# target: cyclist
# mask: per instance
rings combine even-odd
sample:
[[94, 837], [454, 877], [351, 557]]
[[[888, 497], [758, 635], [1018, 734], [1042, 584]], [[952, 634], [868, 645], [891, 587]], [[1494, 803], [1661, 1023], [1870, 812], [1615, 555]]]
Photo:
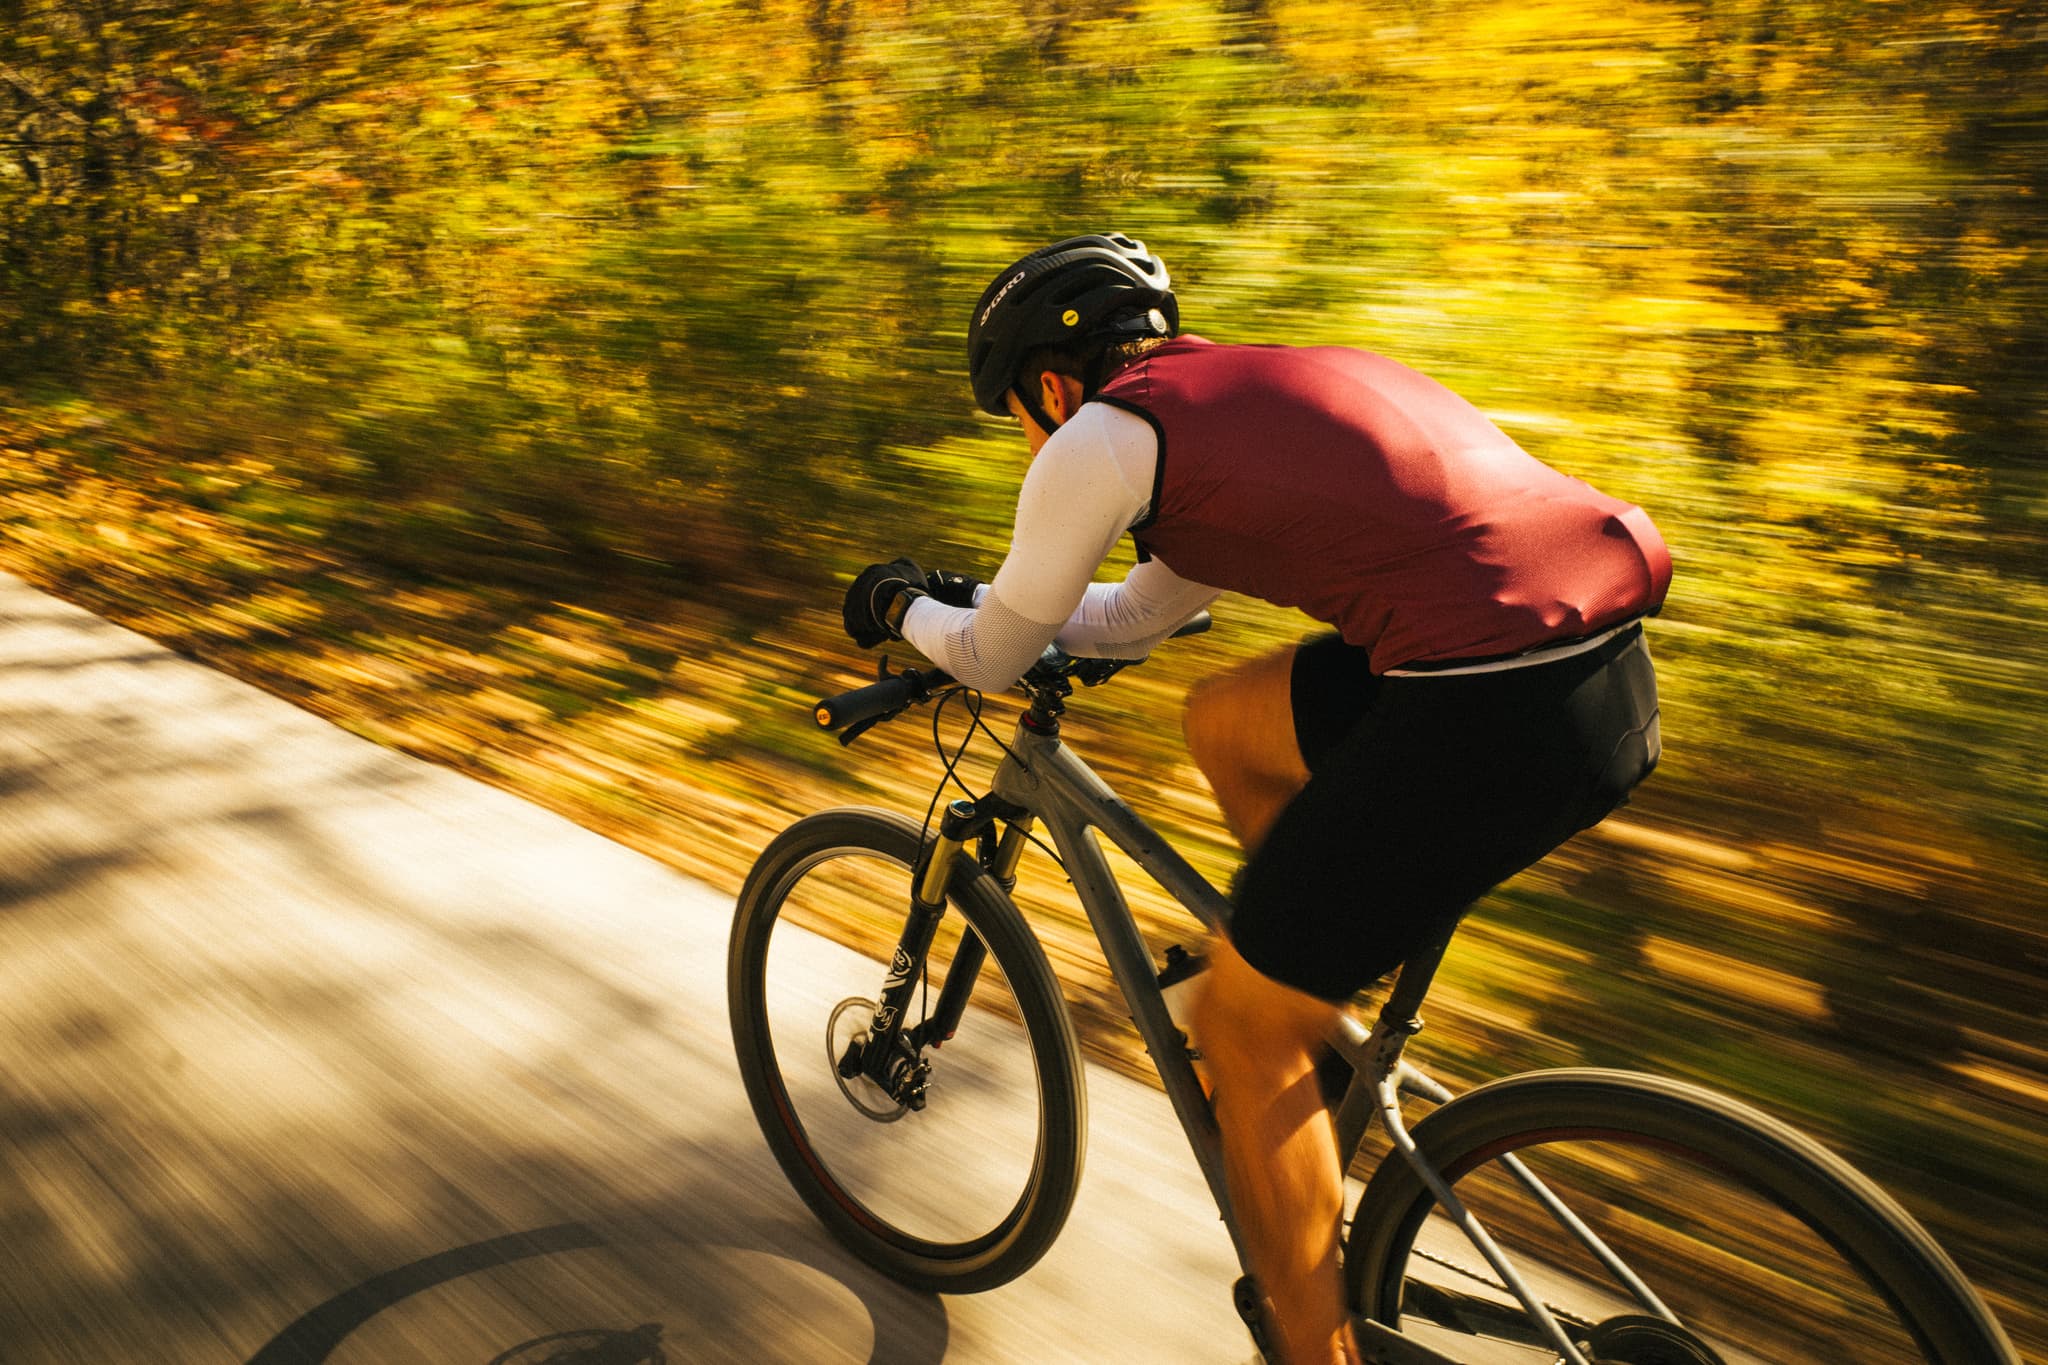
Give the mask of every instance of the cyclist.
[[[1672, 566], [1646, 514], [1538, 462], [1451, 390], [1391, 360], [1350, 347], [1226, 346], [1182, 333], [1167, 270], [1138, 240], [1102, 234], [1068, 239], [1029, 254], [992, 280], [969, 321], [970, 379], [981, 408], [1019, 419], [1031, 451], [1008, 555], [989, 583], [899, 560], [866, 568], [846, 595], [844, 624], [863, 648], [902, 637], [969, 687], [1008, 688], [1053, 640], [1074, 654], [1138, 659], [1225, 589], [1299, 608], [1334, 630], [1241, 666], [1194, 688], [1184, 716], [1190, 751], [1248, 856], [1235, 886], [1230, 942], [1215, 944], [1193, 1015], [1225, 1148], [1227, 1184], [1266, 1307], [1269, 1350], [1287, 1363], [1356, 1359], [1336, 1262], [1342, 1187], [1332, 1123], [1314, 1076], [1324, 1037], [1340, 1004], [1449, 928], [1471, 901], [1609, 813], [1654, 766], [1659, 752], [1656, 687], [1639, 622], [1662, 605]], [[1092, 582], [1108, 551], [1128, 532], [1140, 559], [1121, 583]]]

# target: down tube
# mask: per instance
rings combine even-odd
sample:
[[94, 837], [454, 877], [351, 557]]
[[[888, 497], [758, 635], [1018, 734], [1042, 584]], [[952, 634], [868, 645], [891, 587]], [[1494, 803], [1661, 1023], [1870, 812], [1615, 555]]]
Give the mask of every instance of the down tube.
[[1065, 799], [1034, 803], [1048, 826], [1138, 1028], [1243, 1262], [1243, 1252], [1225, 1189], [1220, 1141], [1213, 1115], [1156, 983], [1157, 969], [1092, 830], [1098, 827], [1212, 928], [1227, 914], [1227, 903], [1080, 760], [1061, 747], [1034, 764], [1034, 774]]

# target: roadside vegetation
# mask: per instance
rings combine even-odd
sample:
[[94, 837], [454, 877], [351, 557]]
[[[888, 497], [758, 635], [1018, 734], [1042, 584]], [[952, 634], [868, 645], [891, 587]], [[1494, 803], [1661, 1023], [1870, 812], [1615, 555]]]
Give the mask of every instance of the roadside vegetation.
[[[1574, 1058], [1698, 1076], [1820, 1131], [1908, 1200], [1996, 1297], [2024, 1350], [2047, 1351], [2048, 1053], [2040, 1003], [2048, 975], [2048, 750], [2040, 698], [2048, 667], [2048, 289], [2042, 217], [2048, 190], [2048, 32], [2027, 5], [1645, 0], [1361, 6], [1329, 0], [1043, 0], [1007, 9], [947, 0], [282, 5], [6, 0], [0, 22], [0, 566], [387, 743], [501, 783], [725, 887], [794, 813], [848, 798], [922, 809], [940, 773], [927, 729], [899, 723], [845, 751], [811, 727], [808, 704], [871, 668], [836, 631], [839, 584], [872, 557], [989, 571], [999, 561], [1024, 451], [1016, 433], [971, 411], [962, 356], [967, 309], [994, 268], [1051, 236], [1110, 227], [1144, 237], [1173, 267], [1189, 329], [1225, 341], [1350, 341], [1450, 382], [1542, 458], [1651, 510], [1678, 559], [1671, 604], [1650, 633], [1665, 683], [1666, 764], [1631, 808], [1492, 898], [1466, 929], [1431, 1017], [1432, 1056], [1468, 1079]], [[1300, 619], [1227, 598], [1216, 630], [1076, 701], [1075, 742], [1219, 878], [1233, 860], [1179, 741], [1177, 703], [1192, 678], [1301, 632]], [[1118, 1056], [1130, 1035], [1052, 868], [1024, 890], [1099, 1051]], [[1185, 932], [1148, 901], [1149, 928]]]

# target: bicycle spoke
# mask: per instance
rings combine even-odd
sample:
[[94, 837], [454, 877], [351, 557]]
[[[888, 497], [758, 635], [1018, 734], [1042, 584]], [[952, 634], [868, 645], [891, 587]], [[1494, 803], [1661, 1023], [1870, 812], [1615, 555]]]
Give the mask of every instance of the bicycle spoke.
[[768, 946], [765, 1002], [771, 1042], [778, 1055], [816, 1064], [788, 1066], [783, 1075], [790, 1106], [818, 1158], [847, 1195], [879, 1220], [909, 1236], [935, 1242], [971, 1241], [1001, 1222], [1031, 1178], [1040, 1118], [1031, 1056], [1005, 978], [990, 964], [977, 970], [973, 998], [953, 1038], [937, 1046], [912, 1047], [929, 1001], [942, 997], [963, 930], [957, 916], [949, 917], [927, 959], [937, 993], [913, 991], [907, 1004], [897, 1068], [929, 1067], [917, 1108], [874, 1077], [845, 1078], [838, 1070], [850, 1043], [876, 1032], [875, 1005], [888, 971], [887, 960], [825, 941], [800, 926], [823, 921], [828, 910], [872, 876], [850, 858], [819, 866], [796, 888]]
[[[1659, 1286], [1676, 1326], [1659, 1348], [1668, 1354], [1684, 1348], [1727, 1363], [1796, 1360], [1914, 1361], [1920, 1359], [1909, 1336], [1893, 1323], [1882, 1299], [1865, 1289], [1826, 1244], [1768, 1203], [1668, 1153], [1607, 1143], [1555, 1143], [1530, 1156], [1546, 1181], [1611, 1248]], [[1525, 1268], [1538, 1292], [1585, 1329], [1611, 1319], [1645, 1316], [1630, 1286], [1616, 1280], [1600, 1257], [1558, 1231], [1549, 1211], [1517, 1180], [1495, 1168], [1459, 1181], [1460, 1194]], [[1489, 1297], [1511, 1319], [1520, 1315], [1511, 1298], [1497, 1293]], [[1484, 1317], [1468, 1303], [1459, 1315], [1469, 1322]], [[1494, 1329], [1505, 1339], [1524, 1334]]]
[[[1642, 1077], [1586, 1072], [1517, 1078], [1447, 1105], [1415, 1129], [1415, 1144], [1470, 1218], [1482, 1226], [1581, 1354], [1609, 1365], [1753, 1365], [1780, 1361], [1964, 1362], [1998, 1359], [1996, 1330], [1953, 1268], [1895, 1205], [1816, 1146], [1722, 1099]], [[1453, 1354], [1481, 1361], [1554, 1360], [1558, 1350], [1494, 1266], [1480, 1270], [1462, 1220], [1451, 1218], [1418, 1175], [1403, 1169], [1377, 1175], [1353, 1223], [1352, 1274], [1366, 1314]]]
[[786, 1175], [825, 1225], [860, 1257], [918, 1288], [969, 1293], [1005, 1282], [1036, 1262], [1063, 1223], [1079, 1177], [1082, 1082], [1078, 1057], [1054, 976], [1016, 909], [990, 880], [961, 865], [927, 892], [942, 899], [912, 916], [906, 894], [920, 839], [914, 825], [878, 812], [842, 811], [801, 820], [765, 851], [743, 891], [729, 958], [729, 996], [738, 1053], [751, 1104]]

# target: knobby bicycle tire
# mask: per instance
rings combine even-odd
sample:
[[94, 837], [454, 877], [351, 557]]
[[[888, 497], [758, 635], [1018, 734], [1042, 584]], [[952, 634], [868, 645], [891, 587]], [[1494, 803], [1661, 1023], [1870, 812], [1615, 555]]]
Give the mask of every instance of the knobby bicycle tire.
[[[791, 1068], [823, 1068], [823, 1055], [800, 1036], [785, 1039], [779, 1056], [769, 1009], [770, 940], [792, 893], [814, 869], [838, 857], [874, 856], [900, 866], [899, 900], [879, 907], [893, 934], [907, 912], [913, 868], [922, 854], [918, 827], [891, 812], [847, 808], [804, 817], [777, 837], [754, 864], [741, 893], [729, 946], [728, 989], [731, 1024], [740, 1069], [757, 1121], [788, 1180], [829, 1231], [858, 1258], [907, 1285], [932, 1292], [963, 1293], [990, 1289], [1021, 1275], [1043, 1255], [1066, 1222], [1083, 1164], [1085, 1094], [1079, 1050], [1057, 979], [1023, 917], [1003, 890], [967, 857], [957, 859], [948, 887], [948, 917], [957, 915], [983, 944], [1006, 984], [1027, 1042], [1038, 1095], [1035, 1147], [1020, 1196], [995, 1225], [972, 1236], [934, 1237], [900, 1226], [865, 1204], [849, 1179], [816, 1144], [789, 1092]], [[934, 1056], [943, 1085], [946, 1048]], [[972, 1162], [976, 1151], [949, 1151], [949, 1155]], [[926, 1114], [911, 1112], [902, 1121], [916, 1125]]]
[[[1588, 1069], [1532, 1073], [1497, 1081], [1460, 1096], [1422, 1119], [1412, 1131], [1420, 1151], [1453, 1187], [1497, 1157], [1552, 1142], [1633, 1144], [1669, 1152], [1742, 1183], [1754, 1196], [1776, 1206], [1827, 1244], [1891, 1307], [1925, 1359], [1938, 1365], [2017, 1365], [2014, 1348], [1978, 1294], [1928, 1233], [1883, 1191], [1835, 1155], [1787, 1125], [1710, 1091], [1651, 1076]], [[1359, 1205], [1347, 1244], [1346, 1277], [1350, 1301], [1361, 1315], [1398, 1329], [1417, 1234], [1436, 1202], [1420, 1177], [1398, 1153], [1390, 1153], [1373, 1174]]]

